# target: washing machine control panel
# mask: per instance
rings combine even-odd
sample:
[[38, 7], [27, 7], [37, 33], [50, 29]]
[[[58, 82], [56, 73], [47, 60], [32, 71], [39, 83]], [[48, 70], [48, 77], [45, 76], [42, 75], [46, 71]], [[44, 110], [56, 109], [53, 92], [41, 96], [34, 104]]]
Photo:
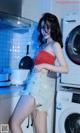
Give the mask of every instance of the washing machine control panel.
[[63, 91], [59, 91], [57, 95], [57, 98], [58, 104], [60, 100], [60, 103], [65, 102], [71, 102], [76, 103], [80, 103], [80, 93], [73, 92]]
[[72, 101], [72, 102], [77, 103], [79, 103], [80, 105], [80, 94], [74, 93], [73, 92]]

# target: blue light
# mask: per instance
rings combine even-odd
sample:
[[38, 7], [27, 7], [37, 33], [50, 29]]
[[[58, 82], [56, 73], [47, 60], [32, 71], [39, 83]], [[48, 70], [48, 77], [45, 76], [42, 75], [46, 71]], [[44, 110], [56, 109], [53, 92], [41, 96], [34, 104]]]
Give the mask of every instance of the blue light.
[[7, 88], [9, 89], [4, 88], [0, 88], [0, 94], [9, 94], [14, 93], [20, 91], [16, 89], [11, 89]]

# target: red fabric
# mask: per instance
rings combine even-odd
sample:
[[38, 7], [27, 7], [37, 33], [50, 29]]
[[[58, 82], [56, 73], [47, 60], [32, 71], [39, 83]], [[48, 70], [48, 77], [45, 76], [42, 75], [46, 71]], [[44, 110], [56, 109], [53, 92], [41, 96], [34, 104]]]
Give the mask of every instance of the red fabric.
[[44, 50], [41, 50], [38, 54], [36, 58], [34, 59], [34, 63], [35, 65], [45, 63], [50, 64], [54, 64], [56, 57], [51, 54], [48, 52]]

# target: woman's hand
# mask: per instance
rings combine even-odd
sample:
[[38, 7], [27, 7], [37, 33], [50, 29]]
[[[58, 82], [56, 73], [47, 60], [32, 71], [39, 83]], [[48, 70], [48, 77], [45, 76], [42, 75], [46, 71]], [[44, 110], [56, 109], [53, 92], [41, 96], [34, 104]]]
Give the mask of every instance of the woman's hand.
[[40, 65], [35, 65], [34, 68], [35, 71], [41, 71], [43, 69], [50, 70], [51, 68], [52, 66], [53, 68], [53, 65], [47, 64], [38, 64]]
[[35, 65], [34, 68], [35, 71], [42, 71], [40, 70], [45, 69], [45, 65], [43, 64], [38, 64], [40, 65]]

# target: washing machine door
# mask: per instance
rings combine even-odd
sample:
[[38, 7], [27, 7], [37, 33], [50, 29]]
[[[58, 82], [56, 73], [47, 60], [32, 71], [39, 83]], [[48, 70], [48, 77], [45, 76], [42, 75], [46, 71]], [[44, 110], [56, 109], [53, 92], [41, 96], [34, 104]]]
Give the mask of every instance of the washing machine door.
[[68, 133], [80, 133], [80, 114], [78, 113], [73, 113], [69, 115], [66, 119], [64, 124], [65, 128], [65, 132]]
[[65, 46], [66, 52], [70, 60], [76, 64], [80, 65], [80, 25], [76, 27], [70, 32], [70, 33], [67, 38], [65, 43], [66, 45], [65, 44], [66, 48]]
[[[80, 104], [74, 103], [69, 105], [71, 106], [70, 107], [65, 109], [62, 113], [59, 118], [60, 118], [59, 121], [58, 126], [59, 124], [59, 133], [80, 133]], [[68, 102], [67, 104], [69, 104]]]

